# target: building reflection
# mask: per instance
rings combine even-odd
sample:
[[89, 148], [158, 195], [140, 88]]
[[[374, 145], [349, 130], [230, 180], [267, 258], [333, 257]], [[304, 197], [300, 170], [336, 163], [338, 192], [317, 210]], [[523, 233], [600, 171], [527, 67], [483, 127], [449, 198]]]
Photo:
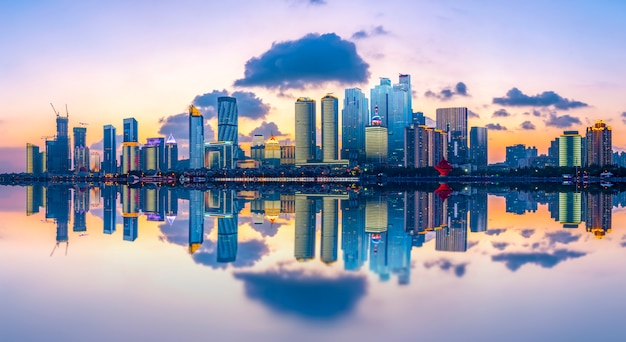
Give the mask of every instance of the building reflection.
[[587, 231], [593, 234], [595, 238], [603, 238], [606, 234], [611, 232], [613, 200], [613, 197], [611, 193], [599, 192], [601, 193], [588, 193], [586, 197], [586, 209], [587, 213], [585, 222]]
[[103, 203], [103, 230], [104, 234], [113, 234], [116, 230], [117, 204], [117, 186], [110, 184], [105, 184], [102, 191]]
[[122, 205], [123, 229], [123, 240], [132, 242], [136, 240], [138, 236], [138, 224], [140, 196], [140, 189], [126, 185], [122, 185], [121, 189], [122, 197], [121, 195]]
[[189, 190], [189, 244], [188, 249], [191, 254], [195, 253], [203, 243], [204, 239], [204, 220], [205, 194], [199, 190]]
[[89, 210], [90, 198], [90, 193], [88, 185], [79, 185], [74, 188], [74, 209], [73, 232], [87, 232], [86, 219], [86, 215]]
[[67, 249], [69, 245], [69, 234], [68, 234], [70, 215], [70, 205], [71, 201], [70, 186], [56, 185], [47, 187], [45, 204], [46, 208], [45, 219], [47, 221], [56, 223], [56, 243], [51, 253], [52, 256], [61, 243], [66, 243], [66, 248], [65, 252], [67, 255]]

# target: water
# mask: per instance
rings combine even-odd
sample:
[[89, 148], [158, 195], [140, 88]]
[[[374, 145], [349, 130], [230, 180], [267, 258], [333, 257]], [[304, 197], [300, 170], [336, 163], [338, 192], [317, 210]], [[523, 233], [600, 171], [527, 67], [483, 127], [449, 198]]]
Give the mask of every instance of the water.
[[0, 304], [0, 335], [5, 341], [30, 340], [106, 341], [117, 340], [288, 340], [309, 341], [332, 340], [518, 341], [535, 340], [622, 340], [626, 279], [625, 193], [602, 191], [554, 192], [456, 186], [394, 192], [371, 189], [301, 189], [297, 192], [278, 188], [215, 189], [207, 191], [166, 188], [86, 187], [2, 187], [0, 231]]

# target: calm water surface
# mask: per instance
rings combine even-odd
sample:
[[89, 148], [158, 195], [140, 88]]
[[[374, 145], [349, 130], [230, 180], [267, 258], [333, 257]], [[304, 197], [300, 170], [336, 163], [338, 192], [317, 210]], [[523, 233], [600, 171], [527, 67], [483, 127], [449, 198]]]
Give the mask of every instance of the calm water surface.
[[321, 341], [325, 340], [524, 341], [533, 340], [560, 341], [625, 340], [626, 326], [623, 321], [626, 299], [626, 195], [614, 192], [530, 192], [441, 185], [436, 191], [387, 192], [369, 189], [333, 191], [323, 188], [293, 192], [267, 188], [235, 190], [221, 188], [207, 191], [124, 186], [80, 187], [0, 187], [0, 304], [0, 338], [4, 341], [45, 340], [85, 341], [140, 340], [280, 340]]

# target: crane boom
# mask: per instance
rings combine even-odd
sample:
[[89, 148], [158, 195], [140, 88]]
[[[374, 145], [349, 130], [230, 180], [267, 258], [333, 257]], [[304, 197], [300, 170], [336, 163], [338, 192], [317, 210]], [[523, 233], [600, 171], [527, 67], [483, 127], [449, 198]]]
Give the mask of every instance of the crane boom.
[[57, 117], [58, 117], [60, 116], [59, 111], [58, 113], [52, 103], [49, 104], [51, 105], [53, 110]]

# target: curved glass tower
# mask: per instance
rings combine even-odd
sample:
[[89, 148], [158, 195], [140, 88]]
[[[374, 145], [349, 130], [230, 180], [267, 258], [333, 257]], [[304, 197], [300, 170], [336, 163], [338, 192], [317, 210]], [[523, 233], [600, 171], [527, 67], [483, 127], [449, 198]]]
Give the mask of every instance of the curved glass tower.
[[189, 111], [189, 166], [192, 170], [204, 167], [204, 136], [203, 117], [200, 111], [194, 106], [190, 104]]
[[236, 98], [232, 97], [224, 96], [222, 97], [218, 97], [218, 141], [231, 141], [234, 145], [238, 145], [238, 110]]
[[322, 158], [324, 162], [334, 161], [338, 159], [338, 98], [330, 94], [328, 94], [321, 99], [322, 138]]

